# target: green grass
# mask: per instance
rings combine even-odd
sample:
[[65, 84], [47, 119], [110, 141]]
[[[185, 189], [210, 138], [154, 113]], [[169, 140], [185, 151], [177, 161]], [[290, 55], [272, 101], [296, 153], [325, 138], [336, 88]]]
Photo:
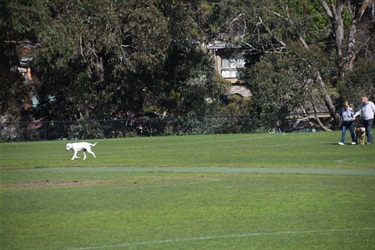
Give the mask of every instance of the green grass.
[[[65, 141], [14, 143], [1, 143], [0, 184], [0, 249], [375, 249], [375, 243], [375, 149], [373, 145], [338, 146], [339, 132], [319, 133], [222, 135], [138, 138], [99, 140], [94, 150], [97, 157], [71, 161], [72, 152], [65, 152]], [[245, 168], [308, 169], [315, 168], [318, 174], [275, 174], [241, 173]], [[368, 175], [321, 174], [328, 169], [334, 171], [344, 169], [353, 171], [368, 170]]]
[[73, 151], [65, 152], [65, 141], [28, 142], [24, 143], [1, 143], [1, 168], [30, 168], [83, 166], [100, 167], [122, 166], [145, 167], [260, 167], [285, 168], [375, 168], [374, 145], [354, 145], [337, 146], [340, 136], [340, 132], [324, 132], [320, 133], [272, 134], [253, 134], [217, 135], [174, 137], [155, 137], [99, 140], [94, 150], [98, 158], [94, 160], [90, 154], [85, 162], [80, 159], [74, 161], [70, 161]]

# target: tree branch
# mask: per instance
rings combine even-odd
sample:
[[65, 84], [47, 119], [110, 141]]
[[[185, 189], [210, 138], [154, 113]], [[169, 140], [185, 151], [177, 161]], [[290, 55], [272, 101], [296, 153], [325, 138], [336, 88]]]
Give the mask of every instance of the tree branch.
[[358, 14], [359, 14], [359, 16], [356, 16], [356, 18], [359, 22], [362, 17], [364, 13], [368, 7], [369, 5], [373, 0], [364, 0], [362, 3], [360, 10]]
[[284, 47], [286, 47], [286, 43], [281, 40], [275, 36], [272, 32], [263, 22], [262, 18], [260, 17], [257, 19], [259, 20], [258, 24], [260, 24], [266, 29], [267, 33], [268, 33], [274, 38]]
[[330, 9], [326, 2], [323, 0], [318, 0], [318, 1], [326, 13], [329, 18], [332, 19], [334, 18], [333, 14]]
[[309, 47], [303, 37], [298, 33], [293, 21], [292, 20], [290, 16], [290, 15], [287, 5], [286, 8], [283, 8], [286, 13], [287, 18], [282, 15], [274, 11], [267, 9], [269, 8], [263, 7], [263, 8], [269, 12], [281, 18], [285, 21], [292, 27], [293, 27], [295, 33], [296, 32], [298, 36], [298, 39], [304, 48], [309, 49]]

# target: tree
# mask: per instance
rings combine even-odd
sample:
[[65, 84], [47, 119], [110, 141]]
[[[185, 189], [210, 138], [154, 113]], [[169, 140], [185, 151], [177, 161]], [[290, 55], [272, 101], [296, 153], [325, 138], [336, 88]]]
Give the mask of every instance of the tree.
[[217, 82], [213, 81], [214, 72], [210, 57], [200, 46], [200, 32], [195, 22], [196, 1], [164, 1], [156, 0], [143, 2], [133, 1], [124, 2], [100, 1], [46, 1], [41, 8], [47, 13], [43, 18], [44, 22], [38, 24], [33, 35], [40, 45], [35, 53], [32, 65], [34, 72], [42, 84], [39, 94], [40, 105], [37, 114], [54, 120], [97, 119], [125, 118], [128, 113], [140, 113], [151, 110], [158, 111], [167, 110], [175, 115], [204, 112], [206, 108], [205, 97], [212, 97], [221, 91]]
[[[370, 38], [368, 35], [364, 40], [360, 40], [358, 45], [357, 26], [364, 21], [363, 16], [370, 6], [374, 7], [374, 3], [373, 0], [367, 0], [361, 1], [357, 0], [351, 1], [346, 0], [336, 1], [317, 0], [324, 10], [332, 25], [332, 33], [334, 37], [334, 44], [336, 49], [337, 59], [337, 67], [338, 71], [337, 74], [339, 82], [341, 80], [346, 71], [353, 69], [356, 56], [361, 50], [361, 47], [366, 46], [366, 44], [370, 42]], [[365, 32], [371, 27], [366, 27], [367, 28], [362, 30]], [[348, 33], [347, 37], [345, 37], [345, 33]], [[347, 23], [345, 26], [345, 20]]]
[[[315, 110], [323, 104], [333, 120], [332, 126], [338, 126], [340, 118], [336, 111], [334, 96], [330, 93], [335, 92], [338, 82], [342, 81], [345, 73], [355, 67], [355, 59], [366, 49], [368, 54], [371, 49], [366, 46], [371, 40], [368, 32], [372, 28], [368, 25], [362, 28], [368, 35], [358, 47], [355, 42], [357, 25], [363, 20], [371, 1], [331, 1], [329, 5], [323, 0], [313, 2], [309, 1], [267, 1], [253, 5], [253, 9], [247, 13], [248, 20], [247, 27], [250, 32], [244, 42], [249, 48], [248, 62], [249, 68], [254, 67], [259, 71], [253, 70], [245, 71], [244, 79], [249, 79], [253, 77], [259, 81], [253, 85], [269, 86], [263, 89], [263, 93], [276, 91], [282, 93], [284, 86], [278, 83], [286, 75], [281, 73], [271, 79], [256, 76], [260, 72], [276, 69], [281, 62], [293, 66], [295, 61], [305, 66], [304, 77], [306, 81], [301, 81], [300, 86], [308, 82], [312, 88], [308, 97], [308, 102], [300, 103], [302, 110], [307, 110], [306, 103]], [[273, 107], [283, 106], [278, 98], [265, 100], [260, 99], [252, 103], [262, 107], [269, 105], [266, 101], [273, 101]], [[269, 61], [268, 57], [275, 53], [281, 53], [284, 58], [292, 54], [297, 59], [286, 63], [284, 59]], [[290, 76], [288, 76], [289, 82], [293, 82], [293, 79], [298, 79], [299, 71], [289, 70]], [[267, 64], [260, 63], [263, 59], [274, 65], [271, 67]], [[254, 51], [264, 57], [253, 57]], [[258, 112], [270, 111], [263, 108]], [[348, 35], [347, 39], [344, 39], [346, 31]], [[337, 48], [333, 54], [331, 48]], [[330, 129], [326, 127], [321, 125], [322, 129]], [[318, 54], [322, 59], [313, 56]], [[319, 65], [315, 62], [324, 62]], [[345, 27], [345, 23], [351, 24]], [[319, 121], [317, 115], [315, 120]], [[258, 66], [251, 66], [258, 63]], [[330, 22], [332, 26], [327, 26]], [[263, 66], [263, 71], [259, 70]]]
[[357, 61], [356, 65], [357, 65], [354, 69], [348, 72], [339, 86], [339, 91], [341, 95], [340, 98], [341, 104], [346, 100], [351, 100], [352, 103], [357, 103], [356, 107], [358, 107], [359, 102], [362, 96], [367, 96], [370, 100], [374, 100], [375, 96], [375, 86], [374, 82], [375, 76], [375, 60], [366, 60], [362, 59]]
[[[60, 3], [50, 6], [54, 14], [51, 18], [50, 24], [38, 37], [42, 45], [36, 54], [33, 66], [43, 82], [43, 87], [40, 95], [42, 106], [56, 119], [87, 119], [110, 118], [122, 112], [142, 110], [144, 88], [149, 84], [148, 79], [152, 79], [153, 72], [157, 71], [166, 58], [166, 52], [171, 41], [167, 28], [167, 20], [153, 3], [141, 4], [131, 1], [115, 5], [108, 1], [81, 1]], [[62, 105], [66, 110], [61, 110]]]
[[[41, 23], [45, 20], [46, 14], [46, 10], [42, 7], [43, 0], [37, 0], [32, 2], [28, 1], [0, 1], [0, 10], [1, 14], [0, 19], [0, 88], [1, 95], [0, 106], [0, 115], [7, 115], [11, 117], [8, 121], [14, 122], [19, 120], [22, 113], [26, 118], [30, 109], [25, 101], [29, 98], [29, 94], [35, 87], [32, 81], [25, 81], [23, 74], [19, 72], [19, 68], [24, 67], [28, 67], [20, 65], [20, 61], [26, 41], [35, 37], [36, 28], [43, 28], [34, 26], [35, 23]], [[20, 14], [26, 10], [31, 14], [25, 16]], [[28, 54], [24, 56], [30, 57], [31, 55]]]
[[332, 27], [333, 43], [336, 50], [336, 74], [334, 79], [341, 94], [341, 104], [344, 99], [351, 100], [359, 100], [361, 95], [364, 96], [374, 97], [374, 87], [373, 66], [375, 58], [374, 44], [375, 36], [374, 32], [375, 28], [375, 18], [374, 13], [375, 5], [375, 1], [371, 0], [357, 1], [336, 1], [336, 3], [320, 0], [319, 3], [329, 19]]

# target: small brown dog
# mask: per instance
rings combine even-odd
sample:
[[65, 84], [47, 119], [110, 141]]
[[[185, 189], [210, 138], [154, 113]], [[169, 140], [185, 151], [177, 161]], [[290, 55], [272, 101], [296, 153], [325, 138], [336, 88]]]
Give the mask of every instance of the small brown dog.
[[357, 139], [357, 143], [360, 144], [362, 144], [363, 145], [365, 141], [365, 127], [355, 127], [356, 135]]

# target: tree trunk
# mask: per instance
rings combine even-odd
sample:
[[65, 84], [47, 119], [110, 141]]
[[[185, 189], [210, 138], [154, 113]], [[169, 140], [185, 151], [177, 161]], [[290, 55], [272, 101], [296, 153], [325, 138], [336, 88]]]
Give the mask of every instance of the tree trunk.
[[354, 65], [354, 61], [356, 56], [355, 49], [356, 42], [355, 40], [357, 20], [355, 19], [354, 18], [350, 27], [348, 38], [348, 51], [347, 62], [345, 66], [346, 69], [350, 71], [353, 69]]
[[338, 125], [340, 121], [340, 117], [339, 114], [337, 114], [335, 107], [330, 96], [327, 92], [326, 86], [320, 74], [320, 72], [317, 72], [316, 82], [318, 83], [320, 90], [320, 92], [324, 99], [326, 107], [327, 107], [331, 117], [332, 118], [334, 119], [334, 124], [337, 125]]
[[346, 59], [345, 64], [345, 70], [347, 70], [351, 71], [354, 67], [354, 62], [356, 57], [356, 53], [355, 49], [356, 45], [356, 41], [355, 39], [357, 31], [357, 25], [360, 21], [364, 13], [369, 6], [372, 1], [373, 5], [375, 1], [371, 0], [364, 0], [362, 3], [360, 8], [353, 13], [352, 14], [352, 22], [349, 30], [348, 39], [348, 50]]

